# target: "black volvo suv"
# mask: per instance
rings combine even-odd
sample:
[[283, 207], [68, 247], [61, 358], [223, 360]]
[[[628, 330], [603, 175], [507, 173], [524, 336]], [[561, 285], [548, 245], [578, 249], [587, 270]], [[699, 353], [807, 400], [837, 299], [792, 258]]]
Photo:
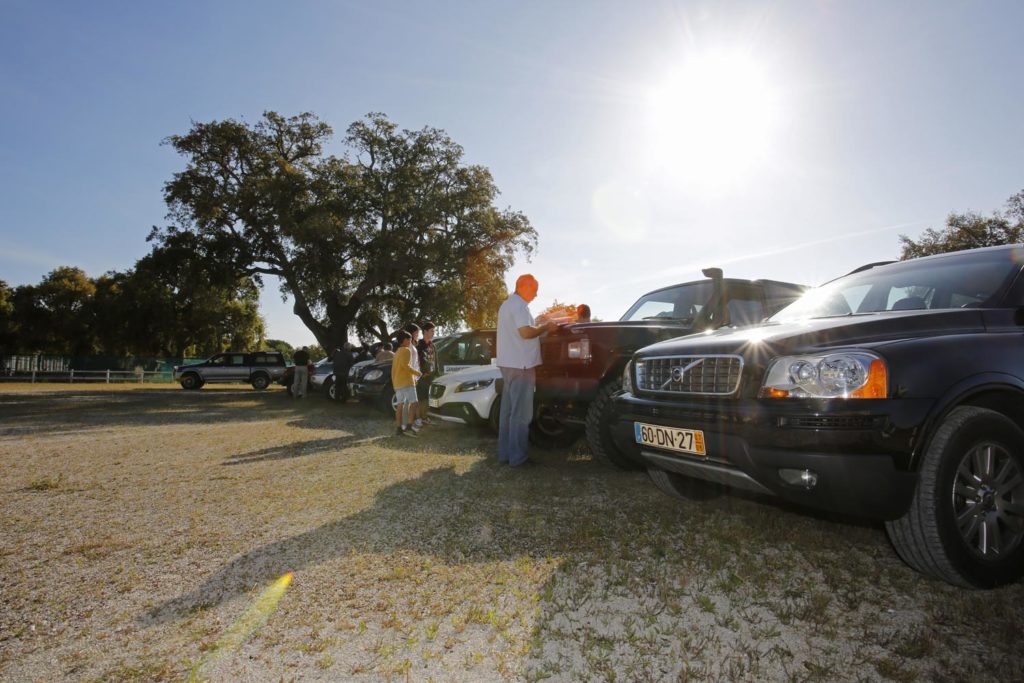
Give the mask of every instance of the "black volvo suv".
[[802, 505], [883, 520], [896, 552], [915, 569], [957, 585], [987, 587], [1014, 581], [1024, 575], [1024, 430], [1024, 245], [973, 250], [863, 268], [811, 292], [760, 325], [684, 337], [639, 349], [624, 372], [624, 392], [616, 397], [612, 436], [619, 449], [644, 461], [655, 484], [669, 495], [689, 499], [705, 497], [729, 486], [777, 496]]

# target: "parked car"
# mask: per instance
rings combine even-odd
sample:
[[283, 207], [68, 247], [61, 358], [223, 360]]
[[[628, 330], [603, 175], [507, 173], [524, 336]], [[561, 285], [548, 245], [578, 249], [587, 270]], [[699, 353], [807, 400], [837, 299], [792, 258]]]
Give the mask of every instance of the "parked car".
[[443, 420], [472, 425], [485, 425], [493, 432], [498, 432], [502, 383], [501, 372], [495, 364], [469, 367], [437, 378], [430, 385], [428, 399], [428, 411], [430, 415]]
[[[464, 332], [444, 338], [442, 342], [435, 342], [435, 365], [438, 372], [427, 379], [428, 385], [436, 377], [464, 368], [489, 364], [496, 353], [496, 331], [492, 329], [482, 329]], [[349, 386], [351, 395], [361, 400], [378, 404], [382, 410], [393, 413], [396, 408], [394, 389], [391, 383], [391, 360], [377, 362], [367, 361], [356, 363], [349, 371]]]
[[710, 268], [703, 271], [706, 279], [661, 288], [641, 296], [618, 321], [575, 323], [540, 339], [543, 364], [536, 369], [535, 416], [530, 429], [530, 440], [541, 447], [564, 447], [575, 441], [583, 430], [593, 455], [621, 468], [632, 469], [642, 466], [617, 449], [608, 432], [613, 397], [621, 388], [622, 371], [632, 353], [638, 349], [658, 341], [727, 326], [741, 326], [757, 323], [791, 303], [806, 291], [806, 286], [786, 282], [724, 278], [721, 269]]
[[[333, 362], [328, 356], [314, 363], [307, 364], [308, 377], [307, 386], [307, 391], [322, 391], [329, 399], [334, 400], [333, 385], [334, 381], [333, 374]], [[294, 381], [294, 364], [287, 367], [278, 384], [286, 387], [288, 395], [292, 395], [292, 388]]]
[[218, 383], [248, 383], [258, 390], [264, 389], [284, 374], [286, 367], [283, 355], [279, 352], [260, 351], [256, 352], [228, 352], [218, 354], [203, 362], [173, 367], [173, 379], [179, 382], [184, 389], [199, 389], [208, 382]]
[[705, 497], [725, 486], [767, 494], [810, 507], [883, 520], [895, 550], [907, 564], [928, 575], [962, 586], [987, 587], [1015, 581], [1024, 575], [1024, 289], [1024, 247], [1019, 245], [972, 250], [865, 268], [814, 290], [760, 326], [718, 331], [655, 344], [637, 351], [624, 374], [624, 392], [615, 399], [615, 415], [610, 432], [618, 448], [645, 463], [656, 486], [678, 498]]

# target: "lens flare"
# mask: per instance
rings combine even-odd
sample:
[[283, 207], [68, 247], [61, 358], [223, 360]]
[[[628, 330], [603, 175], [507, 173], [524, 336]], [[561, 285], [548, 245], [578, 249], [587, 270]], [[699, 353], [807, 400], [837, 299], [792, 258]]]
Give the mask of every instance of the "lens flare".
[[288, 572], [282, 576], [260, 594], [232, 626], [221, 637], [193, 669], [188, 679], [190, 683], [197, 683], [206, 679], [201, 676], [202, 670], [225, 655], [237, 650], [246, 640], [268, 620], [293, 578], [294, 572]]

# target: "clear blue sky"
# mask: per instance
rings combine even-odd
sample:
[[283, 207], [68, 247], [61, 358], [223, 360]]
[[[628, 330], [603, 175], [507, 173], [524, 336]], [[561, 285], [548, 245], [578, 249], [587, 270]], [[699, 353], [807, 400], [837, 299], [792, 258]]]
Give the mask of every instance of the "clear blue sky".
[[[518, 264], [507, 280], [531, 270], [542, 283], [534, 313], [553, 301], [588, 302], [598, 318], [613, 319], [648, 289], [699, 277], [699, 268], [717, 264], [736, 277], [765, 277], [817, 284], [866, 262], [897, 257], [899, 232], [917, 235], [926, 227], [940, 227], [949, 211], [991, 212], [1024, 187], [1023, 2], [593, 2], [63, 2], [0, 0], [0, 278], [13, 285], [37, 282], [57, 265], [76, 265], [92, 276], [129, 268], [146, 252], [149, 227], [166, 223], [161, 187], [183, 163], [160, 140], [197, 122], [229, 117], [255, 121], [265, 109], [291, 114], [312, 110], [339, 132], [369, 111], [383, 111], [403, 128], [440, 127], [465, 147], [467, 161], [489, 166], [502, 193], [499, 203], [525, 212], [541, 235], [533, 262]], [[269, 336], [303, 344], [313, 341], [271, 285], [262, 300]]]

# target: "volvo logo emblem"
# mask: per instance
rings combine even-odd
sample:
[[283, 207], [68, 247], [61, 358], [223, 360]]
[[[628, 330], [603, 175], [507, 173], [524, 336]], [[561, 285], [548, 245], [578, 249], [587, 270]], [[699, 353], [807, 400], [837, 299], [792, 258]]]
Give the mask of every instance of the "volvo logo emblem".
[[665, 381], [661, 388], [664, 389], [668, 387], [668, 385], [673, 383], [677, 384], [681, 384], [687, 372], [704, 361], [704, 358], [699, 358], [684, 366], [672, 366], [669, 379]]

